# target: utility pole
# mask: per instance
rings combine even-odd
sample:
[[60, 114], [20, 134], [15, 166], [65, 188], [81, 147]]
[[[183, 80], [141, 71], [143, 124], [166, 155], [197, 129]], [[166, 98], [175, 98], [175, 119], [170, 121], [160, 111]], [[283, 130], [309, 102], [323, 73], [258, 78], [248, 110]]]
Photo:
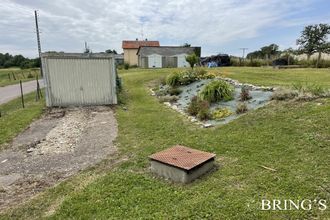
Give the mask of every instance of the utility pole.
[[35, 9], [34, 13], [35, 15], [35, 19], [36, 31], [37, 37], [38, 51], [40, 62], [40, 69], [41, 77], [43, 77], [42, 63], [41, 60], [41, 46], [39, 33], [38, 18], [37, 12]]
[[242, 49], [242, 58], [244, 59], [246, 49], [247, 50], [249, 49], [247, 48], [240, 48], [241, 51]]
[[244, 65], [244, 61], [245, 51], [249, 49], [247, 48], [240, 48], [238, 49], [242, 50], [242, 59]]

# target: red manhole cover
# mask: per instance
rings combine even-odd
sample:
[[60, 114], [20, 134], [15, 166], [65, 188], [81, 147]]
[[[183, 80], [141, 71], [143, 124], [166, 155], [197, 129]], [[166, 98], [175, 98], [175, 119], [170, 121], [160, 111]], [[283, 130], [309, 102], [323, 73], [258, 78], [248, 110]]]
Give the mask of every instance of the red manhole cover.
[[149, 156], [150, 159], [157, 161], [187, 170], [189, 170], [209, 160], [214, 158], [216, 156], [215, 154], [197, 150], [189, 148], [184, 146], [177, 145], [160, 152], [158, 152]]

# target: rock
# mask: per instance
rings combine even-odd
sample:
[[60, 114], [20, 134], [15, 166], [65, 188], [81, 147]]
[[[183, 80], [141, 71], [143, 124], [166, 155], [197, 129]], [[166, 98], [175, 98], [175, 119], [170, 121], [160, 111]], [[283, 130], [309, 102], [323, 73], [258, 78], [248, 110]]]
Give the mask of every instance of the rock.
[[190, 121], [193, 122], [197, 122], [198, 120], [197, 119], [193, 117]]
[[203, 124], [203, 128], [206, 128], [213, 127], [213, 125], [208, 123], [207, 124]]
[[124, 108], [122, 109], [126, 111], [127, 109], [127, 107], [122, 107]]
[[27, 151], [27, 153], [32, 153], [34, 150], [34, 148], [28, 148]]

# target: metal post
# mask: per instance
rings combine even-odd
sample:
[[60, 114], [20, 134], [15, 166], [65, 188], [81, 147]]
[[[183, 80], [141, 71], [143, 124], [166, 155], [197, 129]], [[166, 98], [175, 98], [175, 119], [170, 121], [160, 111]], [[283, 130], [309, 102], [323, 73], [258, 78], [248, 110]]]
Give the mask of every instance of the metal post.
[[24, 98], [22, 86], [22, 82], [20, 79], [20, 85], [21, 95], [22, 107], [25, 108], [24, 103]]

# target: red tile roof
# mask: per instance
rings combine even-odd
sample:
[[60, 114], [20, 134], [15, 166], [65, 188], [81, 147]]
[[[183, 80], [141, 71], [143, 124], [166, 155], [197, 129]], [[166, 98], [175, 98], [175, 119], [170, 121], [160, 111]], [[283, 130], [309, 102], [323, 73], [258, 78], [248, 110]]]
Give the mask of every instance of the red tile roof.
[[125, 49], [137, 49], [141, 46], [153, 46], [157, 47], [160, 46], [159, 41], [137, 41], [139, 40], [132, 41], [124, 40], [126, 41], [122, 41], [122, 48]]
[[190, 170], [195, 167], [209, 160], [214, 158], [216, 156], [215, 154], [197, 150], [182, 146], [178, 145], [175, 146], [160, 152], [151, 155], [148, 157], [152, 160], [158, 161], [167, 164], [186, 170]]

